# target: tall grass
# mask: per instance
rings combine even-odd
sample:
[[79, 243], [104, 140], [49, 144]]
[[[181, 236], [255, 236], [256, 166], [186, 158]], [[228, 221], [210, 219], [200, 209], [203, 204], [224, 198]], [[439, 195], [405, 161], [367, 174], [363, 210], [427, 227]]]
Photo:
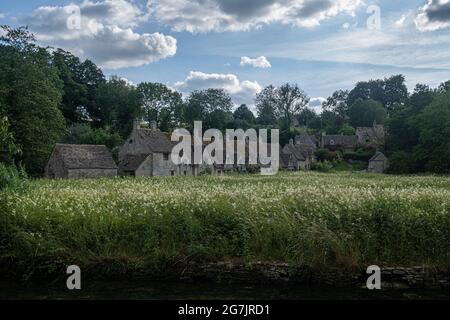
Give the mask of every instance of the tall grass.
[[245, 261], [288, 262], [295, 266], [306, 266], [314, 268], [338, 267], [349, 268], [372, 264], [405, 266], [419, 264], [448, 265], [450, 261], [450, 178], [428, 176], [404, 177], [349, 174], [291, 173], [272, 177], [253, 176], [189, 177], [63, 181], [32, 181], [26, 190], [7, 189], [0, 193], [0, 262], [14, 267], [21, 272], [46, 274], [54, 272], [63, 265], [76, 264], [86, 268], [101, 261], [108, 261], [112, 266], [119, 262], [120, 268], [153, 272], [164, 272], [168, 267], [188, 261], [216, 261], [234, 259]]

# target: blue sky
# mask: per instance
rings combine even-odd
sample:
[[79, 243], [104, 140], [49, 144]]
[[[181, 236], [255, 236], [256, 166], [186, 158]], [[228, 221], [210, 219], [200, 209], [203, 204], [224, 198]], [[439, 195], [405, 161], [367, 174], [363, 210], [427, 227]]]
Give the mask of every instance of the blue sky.
[[46, 0], [2, 0], [0, 4], [0, 24], [28, 25], [42, 44], [65, 48], [84, 58], [88, 58], [101, 65], [107, 75], [119, 75], [136, 84], [143, 81], [162, 82], [185, 93], [211, 86], [227, 89], [236, 103], [252, 104], [255, 94], [265, 86], [287, 82], [298, 83], [316, 103], [338, 89], [351, 89], [356, 82], [403, 73], [411, 90], [419, 82], [433, 86], [450, 79], [450, 0], [400, 0], [394, 1], [344, 0], [154, 0], [149, 2], [142, 0], [80, 0], [68, 1]]

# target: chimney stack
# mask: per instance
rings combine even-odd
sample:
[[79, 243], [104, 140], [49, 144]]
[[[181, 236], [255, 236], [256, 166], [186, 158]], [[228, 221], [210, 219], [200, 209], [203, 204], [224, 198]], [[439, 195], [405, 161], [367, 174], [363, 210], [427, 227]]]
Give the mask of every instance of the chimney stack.
[[135, 130], [139, 130], [141, 127], [141, 120], [137, 119], [136, 118], [133, 122], [133, 128], [134, 132]]
[[152, 131], [156, 131], [157, 129], [157, 122], [153, 120], [153, 121], [150, 122], [150, 127]]
[[294, 145], [294, 140], [292, 139], [290, 139], [289, 142], [290, 145]]

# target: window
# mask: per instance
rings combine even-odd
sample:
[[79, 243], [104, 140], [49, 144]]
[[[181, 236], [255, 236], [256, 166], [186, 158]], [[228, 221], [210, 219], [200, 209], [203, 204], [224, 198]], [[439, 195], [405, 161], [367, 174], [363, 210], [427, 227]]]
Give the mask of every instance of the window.
[[171, 172], [171, 176], [175, 176], [175, 171], [173, 169]]
[[164, 153], [163, 156], [164, 161], [168, 161], [169, 159], [169, 153]]

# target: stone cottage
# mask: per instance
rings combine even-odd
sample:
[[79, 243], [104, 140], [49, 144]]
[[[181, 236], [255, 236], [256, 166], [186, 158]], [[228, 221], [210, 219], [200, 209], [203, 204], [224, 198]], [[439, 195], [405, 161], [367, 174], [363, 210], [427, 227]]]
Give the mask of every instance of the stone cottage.
[[56, 145], [45, 168], [45, 177], [51, 179], [75, 179], [88, 178], [111, 177], [117, 176], [118, 169], [116, 164], [113, 159], [111, 154], [106, 146], [102, 145], [84, 145], [62, 144], [56, 144]]
[[348, 135], [328, 135], [324, 134], [322, 135], [321, 144], [321, 148], [325, 148], [331, 150], [343, 149], [346, 150], [352, 150], [356, 148], [358, 144], [358, 139], [356, 135], [346, 136]]
[[309, 170], [314, 160], [315, 160], [314, 155], [315, 151], [314, 147], [309, 144], [295, 143], [293, 139], [291, 139], [288, 145], [284, 146], [280, 153], [280, 165], [282, 169], [295, 171], [302, 170]]
[[376, 121], [374, 121], [374, 123], [372, 127], [357, 127], [356, 130], [356, 135], [358, 140], [358, 144], [361, 145], [366, 145], [372, 143], [377, 144], [375, 145], [380, 145], [384, 144], [385, 136], [385, 129], [383, 125], [377, 125]]
[[383, 153], [378, 151], [369, 161], [369, 163], [368, 172], [375, 173], [383, 173], [388, 169], [389, 165], [388, 159]]
[[316, 137], [306, 134], [300, 134], [295, 137], [295, 144], [298, 145], [307, 145], [316, 150], [318, 146], [318, 141], [316, 138]]
[[141, 128], [140, 121], [136, 120], [133, 125], [133, 129], [130, 135], [121, 148], [119, 152], [119, 174], [143, 177], [160, 176], [191, 175], [196, 174], [190, 166], [176, 166], [171, 160], [171, 153], [175, 143], [172, 142], [169, 134], [161, 131], [156, 127], [156, 123], [152, 122], [150, 128]]
[[[203, 168], [201, 166], [188, 164], [177, 165], [172, 162], [171, 157], [172, 149], [178, 142], [171, 142], [171, 135], [158, 129], [155, 122], [150, 123], [150, 128], [141, 128], [140, 121], [136, 120], [134, 123], [132, 132], [122, 147], [119, 152], [119, 174], [140, 177], [165, 176], [177, 176], [181, 175], [188, 176], [197, 176]], [[194, 161], [191, 158], [191, 163]]]

